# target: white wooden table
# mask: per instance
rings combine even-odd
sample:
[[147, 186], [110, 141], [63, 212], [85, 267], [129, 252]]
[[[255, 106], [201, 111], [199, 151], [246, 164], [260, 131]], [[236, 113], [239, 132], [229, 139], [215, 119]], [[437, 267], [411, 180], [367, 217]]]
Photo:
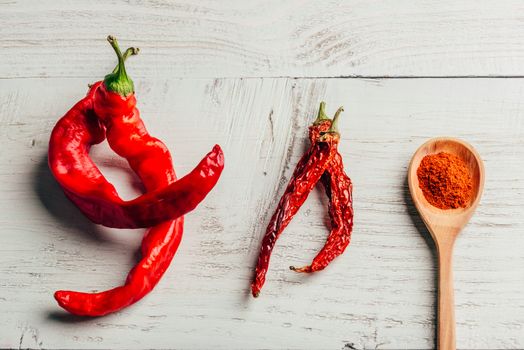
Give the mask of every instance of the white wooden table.
[[[524, 4], [520, 1], [210, 1], [5, 1], [0, 1], [0, 348], [97, 349], [101, 348], [256, 349], [429, 349], [435, 346], [436, 269], [434, 247], [408, 196], [405, 171], [412, 153], [425, 139], [442, 134], [462, 138], [476, 146], [485, 162], [487, 177], [485, 192], [477, 212], [457, 242], [455, 260], [457, 347], [464, 349], [524, 349]], [[109, 33], [119, 37], [122, 46], [138, 45], [142, 52], [128, 61], [128, 71], [135, 81], [138, 105], [151, 132], [171, 148], [179, 175], [186, 174], [215, 143], [223, 145], [227, 165], [219, 183], [203, 204], [187, 216], [184, 239], [172, 265], [154, 291], [136, 305], [104, 318], [80, 319], [64, 314], [51, 296], [56, 289], [101, 290], [121, 284], [135, 260], [143, 230], [114, 230], [92, 225], [63, 195], [46, 166], [47, 141], [54, 123], [85, 93], [87, 84], [101, 79], [117, 62], [105, 38]], [[342, 142], [340, 148], [354, 183], [355, 223], [352, 245], [327, 270], [312, 276], [296, 275], [287, 266], [306, 264], [323, 244], [327, 231], [326, 198], [317, 188], [277, 243], [263, 294], [256, 300], [249, 297], [249, 285], [263, 232], [296, 162], [306, 146], [306, 131], [323, 99], [331, 114], [340, 105], [347, 107], [341, 121]], [[126, 199], [138, 194], [130, 184], [137, 181], [121, 161], [104, 145], [95, 148], [92, 156]]]

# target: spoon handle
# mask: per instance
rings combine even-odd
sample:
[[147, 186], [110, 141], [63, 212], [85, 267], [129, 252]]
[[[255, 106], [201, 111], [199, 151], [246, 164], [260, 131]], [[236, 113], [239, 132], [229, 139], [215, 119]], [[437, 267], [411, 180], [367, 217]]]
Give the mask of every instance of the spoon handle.
[[438, 250], [439, 260], [439, 278], [438, 301], [438, 335], [437, 348], [440, 350], [456, 350], [455, 322], [454, 307], [454, 291], [453, 284], [452, 261], [453, 241], [442, 244], [439, 244]]

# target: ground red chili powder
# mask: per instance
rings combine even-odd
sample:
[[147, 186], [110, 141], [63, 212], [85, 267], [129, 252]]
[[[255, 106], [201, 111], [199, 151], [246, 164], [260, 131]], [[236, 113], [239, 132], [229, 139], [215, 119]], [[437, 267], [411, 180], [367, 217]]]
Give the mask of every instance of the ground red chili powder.
[[458, 157], [452, 154], [442, 152], [437, 154], [428, 155], [423, 158], [417, 171], [419, 185], [427, 201], [434, 206], [443, 209], [463, 208], [467, 206], [470, 200], [472, 193], [472, 179], [469, 170], [464, 162]]

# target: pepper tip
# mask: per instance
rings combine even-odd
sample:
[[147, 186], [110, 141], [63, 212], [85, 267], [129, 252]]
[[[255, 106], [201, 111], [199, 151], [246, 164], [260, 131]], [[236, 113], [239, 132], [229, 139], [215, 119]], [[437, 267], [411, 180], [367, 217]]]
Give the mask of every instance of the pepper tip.
[[65, 305], [67, 303], [69, 298], [66, 291], [59, 290], [54, 293], [54, 297], [58, 304], [61, 306]]
[[304, 266], [299, 268], [292, 266], [290, 266], [290, 270], [294, 271], [298, 273], [302, 273], [311, 272], [311, 266]]
[[212, 153], [218, 164], [223, 167], [224, 165], [224, 154], [222, 148], [217, 144], [215, 144], [210, 154]]

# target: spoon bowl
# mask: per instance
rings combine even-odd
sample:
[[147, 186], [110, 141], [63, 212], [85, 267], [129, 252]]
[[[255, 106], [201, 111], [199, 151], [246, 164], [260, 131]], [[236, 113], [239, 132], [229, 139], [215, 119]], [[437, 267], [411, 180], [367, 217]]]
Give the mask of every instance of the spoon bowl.
[[[408, 184], [413, 201], [421, 217], [429, 231], [435, 243], [437, 249], [439, 264], [438, 318], [438, 327], [437, 345], [438, 349], [455, 349], [455, 328], [452, 269], [452, 252], [455, 240], [460, 232], [469, 221], [478, 205], [483, 191], [485, 174], [483, 163], [479, 155], [472, 146], [462, 140], [441, 137], [431, 139], [418, 148], [411, 160], [408, 171]], [[449, 209], [439, 209], [428, 202], [419, 186], [417, 170], [423, 158], [427, 155], [440, 153], [441, 152], [452, 154], [461, 159], [469, 170], [472, 180], [472, 192], [471, 197], [465, 208]]]
[[[411, 160], [408, 171], [408, 184], [413, 201], [427, 227], [434, 239], [439, 239], [442, 234], [446, 235], [453, 234], [457, 235], [470, 219], [479, 203], [483, 189], [484, 183], [484, 170], [483, 163], [479, 155], [471, 145], [459, 139], [439, 137], [431, 139], [418, 148]], [[466, 208], [448, 209], [440, 209], [430, 204], [426, 199], [419, 185], [417, 170], [423, 158], [427, 155], [440, 153], [441, 152], [450, 153], [458, 157], [463, 160], [471, 175], [472, 179], [472, 193], [471, 198]]]

